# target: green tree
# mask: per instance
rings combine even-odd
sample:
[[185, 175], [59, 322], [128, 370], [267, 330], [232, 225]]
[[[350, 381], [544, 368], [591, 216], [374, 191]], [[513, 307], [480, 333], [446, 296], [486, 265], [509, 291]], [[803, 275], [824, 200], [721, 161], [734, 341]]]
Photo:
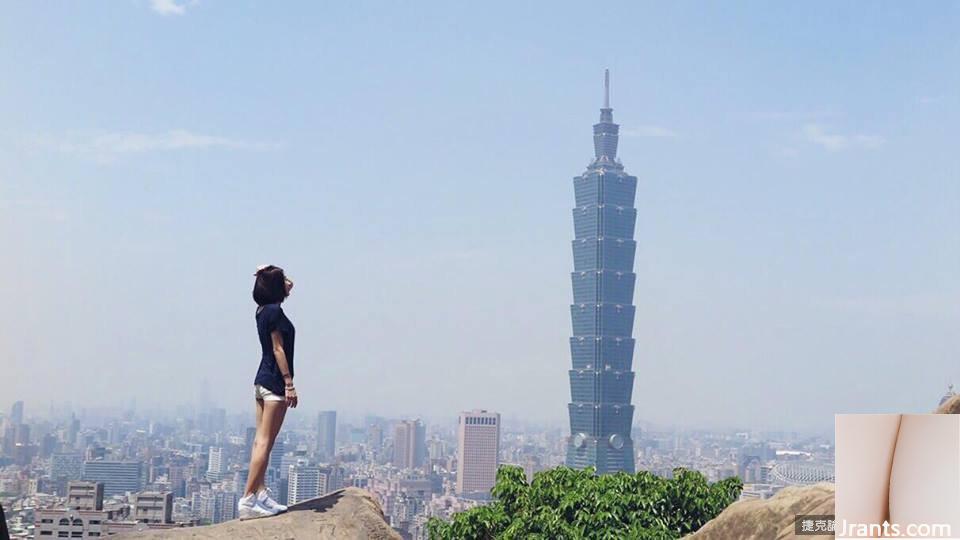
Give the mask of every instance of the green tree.
[[617, 540], [623, 539], [664, 540], [679, 538], [697, 530], [739, 497], [743, 485], [739, 478], [730, 478], [710, 484], [700, 472], [680, 468], [674, 469], [673, 479], [662, 478], [647, 472], [595, 475], [593, 468], [578, 470], [562, 466], [535, 474], [529, 484], [521, 467], [505, 465], [498, 468], [496, 484], [491, 491], [493, 502], [455, 514], [450, 522], [433, 518], [426, 524], [431, 540], [518, 540], [522, 539]]

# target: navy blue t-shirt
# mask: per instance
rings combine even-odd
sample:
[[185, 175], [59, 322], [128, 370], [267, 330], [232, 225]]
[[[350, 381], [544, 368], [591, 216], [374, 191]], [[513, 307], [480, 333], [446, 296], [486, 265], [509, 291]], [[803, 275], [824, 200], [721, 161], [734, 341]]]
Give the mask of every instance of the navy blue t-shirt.
[[262, 350], [261, 362], [255, 378], [254, 384], [259, 384], [279, 396], [285, 396], [285, 384], [274, 354], [271, 333], [275, 330], [280, 330], [284, 350], [291, 376], [294, 376], [294, 348], [295, 328], [281, 308], [279, 303], [263, 305], [255, 316], [259, 338]]

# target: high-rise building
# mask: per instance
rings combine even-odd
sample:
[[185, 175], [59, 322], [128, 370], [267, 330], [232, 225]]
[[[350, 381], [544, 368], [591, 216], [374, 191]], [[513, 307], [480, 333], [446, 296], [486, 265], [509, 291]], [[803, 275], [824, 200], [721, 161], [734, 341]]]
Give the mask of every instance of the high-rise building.
[[500, 423], [500, 414], [483, 410], [475, 410], [460, 413], [458, 424], [458, 449], [456, 491], [458, 495], [470, 498], [488, 498], [496, 480], [496, 473], [499, 463]]
[[236, 518], [236, 508], [238, 497], [238, 493], [212, 489], [209, 483], [203, 483], [198, 490], [191, 495], [191, 507], [196, 518], [207, 524], [216, 524]]
[[104, 510], [103, 504], [104, 488], [103, 484], [87, 482], [69, 482], [66, 505], [61, 508], [53, 508], [37, 509], [35, 513], [35, 538], [103, 538], [110, 535], [108, 521], [117, 517], [118, 510]]
[[614, 123], [609, 101], [609, 72], [605, 76], [605, 98], [599, 122], [593, 126], [595, 157], [582, 175], [573, 178], [576, 206], [573, 211], [575, 238], [573, 242], [574, 271], [571, 275], [574, 300], [571, 309], [573, 336], [570, 340], [572, 363], [570, 372], [571, 400], [568, 407], [571, 433], [567, 443], [566, 465], [577, 468], [595, 467], [598, 474], [619, 471], [633, 472], [635, 468], [631, 428], [634, 408], [631, 403], [634, 374], [632, 367], [634, 341], [632, 337], [635, 309], [632, 303], [636, 276], [633, 270], [636, 243], [633, 238], [636, 218], [634, 203], [637, 179], [625, 172], [617, 157], [619, 126]]
[[206, 486], [194, 492], [190, 495], [190, 507], [194, 518], [205, 524], [213, 524], [218, 522], [216, 499], [215, 493]]
[[83, 475], [84, 480], [94, 482], [102, 482], [104, 486], [104, 495], [108, 497], [115, 495], [122, 495], [128, 492], [133, 493], [139, 492], [143, 489], [144, 481], [144, 467], [141, 461], [116, 461], [94, 460], [84, 462]]
[[0, 426], [2, 438], [0, 438], [0, 454], [8, 456], [12, 455], [15, 444], [16, 427], [7, 419]]
[[288, 452], [281, 457], [280, 464], [280, 472], [275, 491], [274, 497], [281, 501], [289, 499], [289, 473], [292, 467], [309, 465], [310, 461], [305, 454], [307, 453], [298, 449], [292, 452]]
[[183, 457], [178, 457], [170, 460], [168, 467], [168, 480], [170, 484], [170, 488], [173, 492], [175, 497], [186, 497], [186, 481], [190, 465], [187, 458]]
[[208, 468], [206, 474], [207, 479], [211, 481], [220, 481], [223, 477], [226, 471], [226, 462], [222, 447], [210, 447], [208, 454]]
[[141, 492], [134, 496], [131, 519], [138, 522], [149, 523], [172, 523], [173, 496], [172, 492]]
[[282, 471], [282, 458], [286, 450], [285, 441], [277, 439], [274, 443], [274, 445], [269, 455], [269, 463], [268, 468], [273, 469], [277, 477], [286, 476], [285, 471]]
[[318, 439], [317, 448], [318, 458], [322, 460], [331, 460], [335, 457], [336, 449], [336, 411], [320, 411], [318, 418], [318, 431], [317, 435]]
[[79, 452], [66, 452], [62, 453], [55, 453], [51, 456], [50, 467], [50, 475], [52, 478], [63, 477], [70, 481], [80, 480], [83, 473], [83, 465], [84, 461], [83, 454]]
[[237, 518], [237, 503], [240, 496], [235, 492], [221, 491], [216, 493], [217, 515], [216, 517], [222, 522], [232, 520]]
[[80, 510], [103, 510], [104, 484], [97, 482], [86, 482], [76, 481], [68, 483], [68, 488], [66, 505], [70, 508]]
[[54, 492], [58, 495], [65, 496], [67, 492], [68, 482], [73, 481], [77, 481], [82, 479], [84, 458], [82, 454], [78, 452], [67, 452], [63, 453], [53, 453], [50, 459], [50, 477], [54, 487]]
[[428, 457], [431, 461], [436, 460], [442, 460], [446, 455], [446, 444], [444, 440], [434, 438], [427, 442], [427, 453]]
[[319, 467], [306, 465], [293, 465], [289, 467], [288, 476], [287, 505], [292, 505], [310, 499], [317, 497], [321, 492], [321, 471]]
[[25, 446], [30, 444], [30, 426], [26, 424], [20, 423], [21, 424], [16, 424], [14, 432], [14, 445], [21, 445]]
[[67, 444], [72, 448], [76, 447], [80, 426], [80, 421], [71, 412], [71, 419], [65, 431], [64, 437]]
[[380, 423], [373, 423], [368, 426], [367, 433], [366, 442], [370, 450], [376, 454], [378, 454], [382, 451], [384, 438], [383, 427]]
[[267, 488], [276, 494], [281, 495], [286, 488], [287, 471], [282, 469], [282, 465], [283, 457], [286, 452], [286, 445], [283, 440], [277, 439], [274, 444], [269, 456], [269, 461], [264, 480]]
[[321, 487], [320, 495], [343, 488], [346, 474], [345, 469], [339, 465], [329, 465], [321, 468], [321, 472], [324, 476]]
[[252, 450], [256, 435], [256, 427], [247, 427], [245, 433], [245, 444], [244, 459], [248, 460], [251, 456]]
[[426, 432], [424, 424], [418, 419], [416, 420], [404, 420], [396, 425], [394, 433], [394, 451], [393, 464], [397, 467], [403, 469], [412, 469], [420, 467], [424, 464]]
[[60, 445], [59, 441], [54, 433], [47, 432], [40, 437], [40, 457], [44, 459], [50, 458], [53, 453], [56, 452]]
[[11, 409], [10, 422], [14, 425], [18, 425], [23, 423], [24, 409], [24, 401], [17, 401], [13, 403]]
[[290, 465], [287, 475], [287, 504], [291, 505], [323, 495], [331, 491], [338, 489], [342, 486], [344, 473], [342, 468], [338, 466], [321, 466], [302, 464]]

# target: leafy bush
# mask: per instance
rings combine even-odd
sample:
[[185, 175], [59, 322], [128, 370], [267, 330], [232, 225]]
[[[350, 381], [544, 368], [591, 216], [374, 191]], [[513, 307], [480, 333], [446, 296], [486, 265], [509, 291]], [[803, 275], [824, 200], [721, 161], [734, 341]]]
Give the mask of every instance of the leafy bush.
[[455, 514], [450, 522], [431, 517], [427, 525], [431, 540], [596, 539], [620, 540], [626, 538], [652, 540], [676, 539], [697, 530], [738, 498], [742, 488], [741, 479], [733, 477], [709, 485], [702, 473], [681, 468], [674, 469], [674, 478], [665, 479], [648, 472], [595, 475], [593, 467], [581, 470], [562, 467], [536, 473], [531, 483], [527, 483], [523, 468], [506, 464], [498, 469], [492, 503]]

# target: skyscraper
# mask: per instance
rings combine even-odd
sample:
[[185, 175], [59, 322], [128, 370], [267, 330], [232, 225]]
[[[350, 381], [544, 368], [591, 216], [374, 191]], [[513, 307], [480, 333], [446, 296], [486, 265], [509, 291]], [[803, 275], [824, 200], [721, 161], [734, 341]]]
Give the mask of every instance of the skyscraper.
[[76, 481], [68, 483], [67, 506], [74, 509], [95, 510], [103, 510], [104, 486], [102, 483], [94, 482], [83, 482]]
[[83, 473], [83, 479], [92, 482], [99, 482], [104, 484], [104, 496], [109, 497], [116, 495], [122, 495], [127, 492], [136, 493], [142, 490], [144, 485], [143, 473], [144, 469], [142, 462], [138, 461], [114, 461], [94, 460], [84, 462]]
[[30, 444], [30, 426], [26, 424], [21, 423], [16, 425], [14, 435], [14, 444], [19, 445], [23, 445], [25, 446]]
[[84, 459], [82, 454], [78, 452], [70, 452], [66, 453], [54, 453], [50, 459], [50, 477], [54, 487], [54, 492], [58, 495], [65, 496], [67, 491], [68, 482], [81, 480], [83, 472], [83, 465]]
[[17, 401], [13, 403], [11, 409], [11, 413], [10, 420], [13, 425], [18, 425], [23, 423], [24, 401]]
[[302, 465], [298, 466], [291, 466], [288, 473], [288, 487], [286, 505], [292, 505], [302, 501], [317, 497], [319, 493], [320, 470], [317, 466]]
[[206, 475], [207, 478], [210, 482], [223, 480], [222, 479], [226, 471], [226, 461], [222, 447], [211, 447], [209, 448], [208, 463], [208, 467]]
[[63, 453], [56, 453], [51, 456], [50, 465], [50, 474], [51, 478], [63, 477], [69, 481], [75, 481], [81, 479], [83, 471], [83, 454], [79, 452], [65, 452]]
[[425, 427], [423, 423], [419, 420], [405, 420], [396, 425], [394, 433], [394, 455], [393, 462], [396, 467], [403, 469], [411, 469], [423, 466], [425, 454]]
[[335, 457], [336, 449], [336, 411], [320, 411], [318, 418], [318, 457], [322, 460], [331, 460]]
[[256, 435], [256, 427], [247, 427], [245, 431], [245, 443], [244, 458], [248, 458], [252, 455], [252, 450]]
[[268, 468], [273, 469], [278, 477], [286, 477], [286, 472], [282, 470], [282, 458], [286, 451], [286, 443], [282, 440], [278, 439], [274, 441], [274, 445], [269, 455]]
[[238, 497], [237, 493], [217, 490], [213, 490], [209, 483], [203, 483], [198, 490], [191, 494], [191, 507], [194, 515], [204, 523], [213, 524], [235, 519]]
[[633, 238], [636, 218], [635, 200], [636, 178], [627, 174], [616, 156], [619, 126], [614, 123], [609, 101], [609, 73], [605, 72], [605, 97], [599, 123], [593, 126], [595, 157], [583, 174], [574, 178], [575, 206], [573, 211], [575, 238], [573, 242], [574, 271], [571, 275], [574, 301], [571, 307], [573, 335], [570, 340], [572, 367], [570, 371], [571, 401], [568, 407], [571, 431], [567, 444], [566, 465], [577, 468], [595, 466], [598, 474], [620, 471], [634, 472], [635, 468], [631, 430], [633, 411], [631, 399], [634, 376], [632, 369], [634, 342], [632, 336], [635, 308], [632, 304], [636, 276], [633, 267], [636, 244]]
[[367, 436], [366, 440], [369, 447], [375, 454], [379, 454], [382, 450], [384, 437], [383, 426], [378, 423], [368, 425]]
[[71, 420], [66, 430], [65, 437], [65, 441], [71, 449], [76, 447], [77, 440], [80, 428], [80, 421], [71, 412]]
[[456, 493], [462, 496], [482, 498], [488, 498], [496, 480], [496, 473], [499, 463], [500, 417], [499, 413], [488, 412], [483, 409], [460, 413], [458, 424], [458, 449]]
[[172, 523], [173, 494], [170, 492], [140, 492], [134, 496], [134, 500], [131, 518], [135, 521], [149, 523]]

